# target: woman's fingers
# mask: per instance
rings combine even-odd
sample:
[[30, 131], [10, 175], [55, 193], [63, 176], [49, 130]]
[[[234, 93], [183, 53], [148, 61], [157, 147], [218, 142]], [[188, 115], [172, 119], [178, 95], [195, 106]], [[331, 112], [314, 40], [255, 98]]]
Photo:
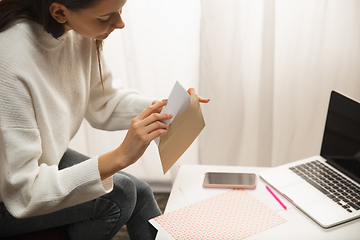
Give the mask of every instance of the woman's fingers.
[[168, 125], [163, 122], [159, 121], [155, 121], [145, 126], [147, 127], [143, 128], [145, 129], [145, 132], [150, 133], [157, 130], [161, 129], [168, 130], [169, 126], [170, 125]]
[[[143, 118], [142, 124], [143, 122], [144, 126], [150, 125], [151, 123], [156, 122], [162, 123], [166, 120], [170, 120], [172, 117], [173, 116], [165, 113], [154, 113], [152, 114], [144, 119]], [[165, 125], [167, 126], [166, 123]]]
[[[199, 102], [203, 103], [207, 103], [211, 100], [209, 98], [205, 98], [198, 96], [198, 98]], [[193, 91], [195, 94], [195, 89], [194, 88], [190, 88], [186, 91], [189, 93], [190, 96]]]
[[166, 134], [167, 134], [167, 130], [163, 129], [157, 129], [157, 130], [150, 132], [148, 136], [149, 138], [149, 139], [153, 140]]
[[133, 124], [133, 129], [135, 134], [141, 139], [145, 142], [149, 142], [153, 140], [157, 137], [166, 134], [167, 131], [169, 127], [170, 126], [165, 123], [162, 121], [171, 119], [172, 116], [167, 114], [159, 114], [155, 113], [140, 121]]
[[166, 134], [168, 130], [169, 126], [162, 122], [163, 126], [160, 126], [159, 122], [155, 122], [147, 126], [143, 129], [144, 131], [143, 133], [139, 133], [139, 136], [141, 136], [142, 134], [144, 142], [149, 143], [156, 138]]
[[[158, 108], [155, 112], [157, 113], [160, 113], [162, 111], [163, 107]], [[160, 101], [156, 100], [152, 102], [152, 105], [154, 105]], [[167, 99], [165, 99], [162, 101], [167, 101]]]
[[167, 101], [163, 99], [163, 101], [155, 103], [151, 106], [146, 108], [145, 110], [132, 120], [131, 127], [130, 125], [129, 131], [134, 138], [139, 139], [146, 144], [156, 138], [157, 136], [154, 137], [154, 135], [164, 135], [169, 127], [168, 125], [163, 122], [166, 120], [170, 120], [173, 116], [168, 114], [162, 113], [156, 113], [157, 110], [165, 105]]
[[203, 98], [199, 96], [198, 95], [199, 102], [203, 103], [207, 103], [211, 100], [208, 98]]
[[187, 91], [190, 96], [193, 91], [195, 94], [195, 89], [193, 88], [189, 88]]
[[154, 113], [159, 111], [162, 107], [166, 105], [167, 101], [168, 100], [163, 100], [161, 101], [154, 101], [152, 105], [148, 107], [139, 114], [136, 118], [139, 118], [140, 120], [144, 119]]

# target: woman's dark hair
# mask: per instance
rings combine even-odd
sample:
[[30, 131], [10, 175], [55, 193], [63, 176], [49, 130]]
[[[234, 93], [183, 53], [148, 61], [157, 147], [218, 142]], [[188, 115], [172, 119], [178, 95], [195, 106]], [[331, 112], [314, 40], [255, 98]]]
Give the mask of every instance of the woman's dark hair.
[[[95, 5], [99, 0], [0, 0], [0, 32], [1, 32], [12, 26], [13, 23], [20, 19], [27, 19], [37, 23], [43, 26], [44, 30], [52, 35], [56, 39], [60, 37], [65, 33], [65, 29], [64, 25], [58, 22], [54, 19], [50, 13], [50, 7], [52, 3], [56, 2], [62, 4], [67, 8], [72, 11], [77, 11], [89, 8]], [[96, 46], [100, 72], [101, 82], [103, 84], [102, 78], [100, 58], [100, 53], [102, 46], [102, 40], [96, 40]]]

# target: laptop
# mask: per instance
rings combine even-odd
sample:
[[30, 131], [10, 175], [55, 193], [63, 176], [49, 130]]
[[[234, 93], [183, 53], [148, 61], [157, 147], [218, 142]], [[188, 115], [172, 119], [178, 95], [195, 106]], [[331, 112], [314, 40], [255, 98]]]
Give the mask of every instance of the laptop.
[[332, 90], [330, 98], [322, 142], [320, 156], [315, 156], [276, 167], [259, 173], [260, 177], [267, 183], [323, 228], [329, 228], [355, 219], [360, 217], [360, 103], [341, 94]]

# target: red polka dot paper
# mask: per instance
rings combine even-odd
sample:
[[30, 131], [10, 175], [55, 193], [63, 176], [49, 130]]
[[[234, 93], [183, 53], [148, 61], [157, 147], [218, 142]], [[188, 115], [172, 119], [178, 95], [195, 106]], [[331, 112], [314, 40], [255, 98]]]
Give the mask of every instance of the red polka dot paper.
[[177, 240], [202, 239], [212, 240], [226, 239], [231, 240], [238, 239], [242, 239], [280, 224], [286, 222], [286, 220], [248, 193], [246, 191], [234, 189], [199, 202], [190, 205], [186, 207], [160, 216], [154, 219], [167, 233]]

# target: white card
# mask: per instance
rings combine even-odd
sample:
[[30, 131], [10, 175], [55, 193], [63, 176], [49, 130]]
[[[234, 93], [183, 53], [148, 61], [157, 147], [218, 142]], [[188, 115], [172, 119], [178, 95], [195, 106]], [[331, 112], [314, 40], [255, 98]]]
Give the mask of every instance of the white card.
[[[190, 96], [188, 93], [181, 85], [177, 80], [169, 96], [167, 104], [163, 107], [161, 113], [165, 113], [173, 115], [172, 119], [164, 121], [166, 124], [170, 125], [171, 122], [180, 114], [189, 107], [190, 101]], [[161, 144], [160, 143], [160, 139], [159, 137], [154, 140], [157, 145]]]

